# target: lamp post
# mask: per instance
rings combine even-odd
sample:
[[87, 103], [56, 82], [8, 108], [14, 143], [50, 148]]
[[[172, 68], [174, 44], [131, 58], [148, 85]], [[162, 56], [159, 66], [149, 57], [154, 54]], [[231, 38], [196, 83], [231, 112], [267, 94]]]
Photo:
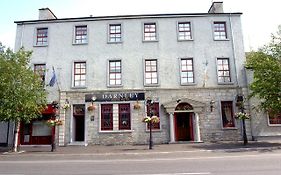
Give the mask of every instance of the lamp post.
[[[242, 114], [243, 113], [244, 113], [245, 108], [244, 107], [244, 99], [243, 95], [237, 95], [237, 100], [238, 106]], [[242, 118], [242, 122], [243, 134], [243, 140], [245, 146], [248, 142], [246, 131], [245, 118]]]
[[[51, 131], [52, 131], [51, 146], [51, 152], [54, 152], [56, 150], [55, 135], [55, 131], [56, 125], [54, 125], [53, 127], [52, 125]], [[52, 103], [52, 107], [55, 112], [55, 119], [56, 119], [59, 107], [59, 105], [57, 101], [53, 101]]]
[[[149, 124], [149, 149], [152, 149], [153, 145], [152, 140], [152, 121], [151, 119], [148, 124]], [[148, 113], [150, 118], [150, 120], [153, 115], [153, 112], [151, 108], [152, 108], [153, 102], [151, 99], [147, 99], [146, 103], [148, 106]]]

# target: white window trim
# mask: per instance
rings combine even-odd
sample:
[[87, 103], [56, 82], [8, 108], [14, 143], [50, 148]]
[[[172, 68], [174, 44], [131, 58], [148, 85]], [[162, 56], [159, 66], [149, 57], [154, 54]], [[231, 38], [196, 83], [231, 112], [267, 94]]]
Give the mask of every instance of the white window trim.
[[[216, 41], [229, 41], [230, 40], [229, 37], [229, 32], [228, 27], [229, 29], [227, 21], [223, 21], [217, 20], [216, 21], [212, 21], [212, 26], [211, 24], [212, 28], [212, 32], [213, 40]], [[225, 23], [226, 31], [226, 39], [215, 39], [215, 32], [214, 23], [216, 22], [224, 22]]]
[[[107, 62], [107, 69], [106, 67], [107, 75], [106, 73], [107, 77], [106, 77], [107, 79], [107, 87], [112, 88], [124, 87], [123, 86], [123, 66], [122, 59], [120, 58], [115, 58], [113, 59], [108, 59]], [[112, 61], [120, 61], [121, 63], [121, 85], [110, 85], [109, 69], [109, 62]]]
[[[33, 44], [34, 47], [46, 47], [49, 45], [49, 41], [50, 37], [49, 39], [50, 35], [49, 36], [50, 32], [50, 28], [46, 26], [41, 26], [39, 27], [35, 27], [34, 31]], [[37, 45], [37, 29], [42, 29], [43, 28], [47, 28], [48, 35], [47, 38], [47, 43], [42, 45]]]
[[[87, 45], [89, 41], [89, 28], [87, 24], [77, 24], [73, 26], [73, 33], [72, 44], [75, 45]], [[76, 38], [75, 40], [76, 36], [76, 27], [80, 27], [78, 26], [86, 26], [87, 28], [87, 38], [85, 43], [76, 43]]]
[[[152, 21], [144, 21], [146, 22], [142, 22], [142, 41], [145, 42], [158, 42], [159, 40], [159, 27], [158, 22]], [[145, 40], [144, 33], [145, 30], [143, 29], [145, 28], [144, 25], [149, 23], [155, 23], [156, 31], [156, 40]]]
[[[160, 76], [159, 71], [160, 73], [159, 66], [160, 68], [159, 64], [159, 60], [156, 58], [143, 58], [143, 83], [145, 87], [156, 87], [160, 86], [160, 81], [159, 74]], [[145, 61], [148, 60], [156, 60], [157, 66], [157, 84], [146, 84], [145, 73], [146, 73], [145, 70], [146, 66], [145, 68]]]
[[[178, 42], [187, 41], [194, 41], [194, 36], [193, 31], [194, 33], [193, 26], [193, 22], [189, 20], [185, 20], [187, 21], [177, 21], [176, 26], [177, 36], [177, 40]], [[190, 23], [191, 35], [191, 39], [179, 39], [179, 32], [178, 27], [179, 23]]]
[[[116, 22], [114, 23], [108, 23], [107, 26], [107, 43], [110, 44], [118, 44], [123, 43], [124, 31], [123, 27], [123, 23], [119, 22], [121, 23]], [[110, 25], [121, 25], [121, 41], [110, 41]]]
[[[181, 86], [193, 86], [197, 84], [196, 81], [195, 72], [195, 68], [194, 63], [195, 65], [195, 59], [192, 57], [180, 57], [179, 59], [178, 57], [179, 67], [179, 81]], [[182, 71], [181, 60], [184, 59], [192, 59], [193, 63], [193, 76], [194, 82], [192, 83], [182, 83], [181, 78], [181, 69]]]
[[[87, 83], [88, 79], [87, 74], [88, 76], [88, 68], [87, 61], [85, 60], [74, 60], [73, 62], [72, 60], [72, 65], [71, 80], [71, 88], [74, 89], [83, 89], [87, 88]], [[74, 86], [74, 64], [78, 62], [85, 62], [86, 66], [86, 79], [85, 86]]]
[[[234, 83], [233, 79], [234, 77], [232, 73], [232, 70], [231, 65], [233, 65], [229, 62], [231, 61], [230, 57], [216, 57], [216, 74], [217, 84], [220, 85], [233, 85]], [[218, 59], [228, 59], [229, 68], [230, 74], [230, 80], [232, 81], [228, 82], [219, 82], [218, 73]]]

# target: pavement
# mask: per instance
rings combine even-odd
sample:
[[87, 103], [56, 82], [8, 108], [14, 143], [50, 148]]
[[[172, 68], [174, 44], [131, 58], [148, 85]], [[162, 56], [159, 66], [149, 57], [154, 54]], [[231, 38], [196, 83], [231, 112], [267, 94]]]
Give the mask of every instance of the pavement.
[[[216, 142], [192, 143], [188, 142], [171, 144], [161, 144], [153, 145], [153, 149], [149, 150], [147, 145], [113, 145], [109, 146], [99, 145], [77, 146], [71, 146], [59, 147], [57, 146], [55, 151], [51, 153], [51, 145], [30, 146], [26, 146], [20, 147], [19, 153], [26, 154], [38, 154], [36, 153], [45, 154], [66, 154], [73, 155], [102, 154], [145, 154], [155, 152], [153, 153], [185, 152], [198, 152], [202, 151], [219, 152], [235, 152], [258, 151], [266, 151], [281, 150], [281, 141], [249, 141], [248, 145], [244, 145], [243, 142]], [[6, 147], [0, 147], [0, 154], [15, 154]]]

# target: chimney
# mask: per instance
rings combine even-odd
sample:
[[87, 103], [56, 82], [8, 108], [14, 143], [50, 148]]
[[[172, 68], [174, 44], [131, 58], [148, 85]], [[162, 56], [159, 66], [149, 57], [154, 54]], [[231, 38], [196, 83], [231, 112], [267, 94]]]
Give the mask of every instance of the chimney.
[[53, 19], [57, 19], [57, 18], [52, 11], [48, 8], [42, 8], [40, 9], [39, 10], [39, 20], [44, 20]]
[[215, 2], [217, 1], [213, 2], [208, 12], [209, 13], [224, 13], [223, 8], [223, 2]]

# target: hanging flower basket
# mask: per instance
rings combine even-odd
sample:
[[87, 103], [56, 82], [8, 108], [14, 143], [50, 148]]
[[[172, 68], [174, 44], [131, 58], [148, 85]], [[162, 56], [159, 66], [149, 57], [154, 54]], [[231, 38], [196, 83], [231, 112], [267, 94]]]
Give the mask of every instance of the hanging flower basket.
[[96, 109], [95, 105], [91, 104], [93, 105], [88, 106], [87, 110], [88, 108], [88, 111], [92, 111]]
[[159, 117], [155, 116], [150, 117], [148, 116], [147, 116], [143, 118], [142, 122], [147, 123], [151, 123], [149, 122], [154, 123], [159, 123], [160, 121]]
[[141, 108], [141, 106], [139, 102], [136, 102], [133, 107], [133, 108], [137, 110]]
[[62, 106], [62, 107], [64, 110], [68, 110], [66, 109], [70, 108], [70, 104], [67, 103]]
[[62, 120], [58, 119], [50, 119], [46, 121], [46, 123], [49, 127], [58, 126], [63, 124]]
[[235, 114], [235, 118], [238, 119], [242, 120], [245, 119], [250, 119], [250, 115], [246, 113], [240, 112], [236, 113]]

